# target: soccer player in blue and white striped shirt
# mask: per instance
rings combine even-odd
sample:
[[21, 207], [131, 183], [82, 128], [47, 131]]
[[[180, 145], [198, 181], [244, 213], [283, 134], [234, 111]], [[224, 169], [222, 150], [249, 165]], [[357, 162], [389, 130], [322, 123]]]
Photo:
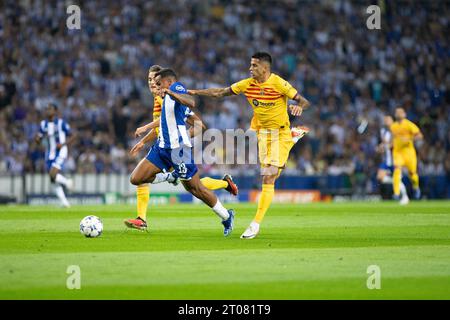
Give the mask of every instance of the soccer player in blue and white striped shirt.
[[47, 169], [49, 170], [50, 179], [53, 185], [55, 193], [62, 203], [63, 207], [71, 207], [66, 197], [62, 185], [69, 189], [73, 188], [73, 184], [72, 180], [65, 177], [60, 172], [68, 155], [68, 149], [67, 145], [74, 139], [69, 124], [65, 121], [57, 116], [58, 110], [56, 104], [50, 103], [46, 109], [47, 119], [41, 121], [40, 124], [39, 132], [36, 137], [36, 142], [40, 143], [45, 137], [46, 141], [46, 157], [45, 155]]
[[159, 134], [158, 139], [149, 152], [146, 158], [142, 160], [131, 174], [130, 181], [133, 185], [140, 185], [146, 183], [152, 183], [158, 173], [174, 168], [174, 175], [181, 180], [186, 190], [209, 206], [222, 219], [222, 223], [224, 227], [224, 235], [228, 236], [233, 229], [234, 211], [225, 208], [213, 192], [206, 188], [200, 180], [198, 170], [193, 158], [191, 141], [186, 126], [186, 122], [187, 118], [193, 115], [189, 107], [195, 107], [195, 102], [194, 98], [187, 94], [187, 90], [182, 83], [177, 81], [177, 77], [174, 71], [170, 69], [163, 69], [157, 73], [156, 81], [162, 93], [163, 101], [160, 119]]

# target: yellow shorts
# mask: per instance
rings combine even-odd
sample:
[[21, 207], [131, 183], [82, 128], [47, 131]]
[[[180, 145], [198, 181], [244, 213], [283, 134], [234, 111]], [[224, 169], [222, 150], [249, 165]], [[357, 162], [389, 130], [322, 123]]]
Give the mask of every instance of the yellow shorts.
[[283, 168], [285, 165], [289, 156], [289, 153], [294, 144], [292, 139], [290, 127], [286, 125], [286, 127], [278, 129], [260, 129], [257, 131], [258, 145], [258, 150], [259, 160], [262, 167], [271, 165], [276, 167]]
[[416, 152], [414, 148], [404, 148], [406, 149], [397, 150], [393, 149], [393, 156], [394, 166], [397, 167], [406, 167], [408, 171], [412, 174], [417, 172], [417, 159]]

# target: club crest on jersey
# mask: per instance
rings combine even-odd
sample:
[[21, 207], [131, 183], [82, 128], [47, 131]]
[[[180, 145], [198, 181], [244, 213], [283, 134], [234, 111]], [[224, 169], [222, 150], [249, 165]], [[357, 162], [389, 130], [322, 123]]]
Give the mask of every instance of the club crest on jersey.
[[177, 92], [178, 91], [184, 92], [185, 91], [183, 86], [179, 85], [177, 85], [176, 88]]

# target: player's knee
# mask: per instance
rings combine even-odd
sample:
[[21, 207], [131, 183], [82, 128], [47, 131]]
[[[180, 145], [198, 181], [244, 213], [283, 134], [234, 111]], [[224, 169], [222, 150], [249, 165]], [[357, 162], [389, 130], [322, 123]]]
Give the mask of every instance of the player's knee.
[[131, 175], [130, 178], [130, 183], [137, 186], [143, 183], [140, 178], [134, 175]]
[[204, 195], [207, 189], [200, 185], [196, 185], [194, 186], [190, 186], [189, 190], [188, 191], [198, 198], [202, 198]]
[[263, 179], [263, 184], [274, 184], [278, 176], [279, 175], [264, 175], [262, 181]]
[[201, 188], [197, 186], [196, 186], [189, 188], [189, 192], [191, 192], [194, 196], [199, 197], [201, 197], [202, 193]]

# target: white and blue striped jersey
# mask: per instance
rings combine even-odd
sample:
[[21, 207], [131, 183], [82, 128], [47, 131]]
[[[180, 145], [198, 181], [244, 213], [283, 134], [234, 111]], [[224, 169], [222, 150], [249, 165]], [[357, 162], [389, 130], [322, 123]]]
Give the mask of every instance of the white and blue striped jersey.
[[383, 163], [384, 163], [388, 166], [392, 166], [393, 164], [392, 151], [391, 146], [392, 138], [392, 134], [389, 129], [388, 129], [384, 127], [380, 129], [380, 135], [381, 141], [383, 144], [384, 151], [383, 152]]
[[58, 150], [57, 145], [58, 143], [62, 144], [66, 142], [67, 136], [71, 135], [71, 130], [69, 124], [60, 118], [56, 118], [52, 121], [42, 120], [40, 124], [39, 135], [42, 138], [47, 138], [47, 145], [46, 160], [53, 160], [58, 157], [67, 158], [67, 146], [65, 145]]
[[[188, 133], [186, 125], [186, 119], [194, 113], [186, 106], [174, 100], [170, 95], [166, 94], [163, 100], [160, 121], [158, 143], [158, 147], [166, 149], [176, 149], [185, 146], [192, 147], [192, 145]], [[176, 82], [171, 85], [170, 90], [176, 93], [185, 94], [188, 92], [182, 83]]]

